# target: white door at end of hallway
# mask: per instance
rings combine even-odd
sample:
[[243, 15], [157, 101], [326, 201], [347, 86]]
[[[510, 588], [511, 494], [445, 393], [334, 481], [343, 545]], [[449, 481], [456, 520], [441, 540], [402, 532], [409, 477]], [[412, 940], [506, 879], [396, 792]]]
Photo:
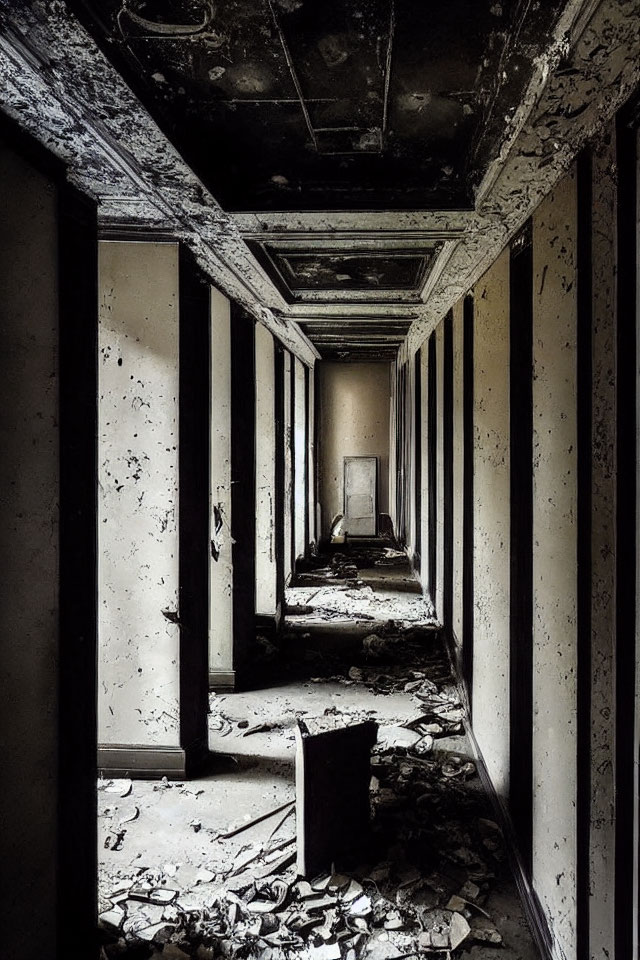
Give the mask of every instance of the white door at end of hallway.
[[377, 474], [378, 470], [377, 457], [373, 456], [344, 457], [344, 532], [351, 536], [375, 536], [377, 532]]

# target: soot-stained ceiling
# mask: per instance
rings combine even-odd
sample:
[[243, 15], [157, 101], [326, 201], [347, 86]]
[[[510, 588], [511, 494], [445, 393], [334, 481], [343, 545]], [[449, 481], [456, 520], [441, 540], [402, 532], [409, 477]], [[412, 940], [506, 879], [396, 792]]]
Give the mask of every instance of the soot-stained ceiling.
[[514, 113], [531, 74], [533, 59], [546, 44], [558, 5], [534, 0], [449, 0], [432, 4], [419, 0], [73, 0], [68, 5], [77, 13], [206, 186], [226, 210], [350, 210], [467, 208], [473, 204], [473, 188], [497, 149], [506, 118]]
[[411, 324], [411, 319], [398, 319], [380, 318], [376, 320], [346, 316], [329, 318], [312, 318], [299, 322], [300, 328], [316, 347], [322, 359], [350, 362], [355, 361], [392, 361], [406, 335]]
[[257, 240], [248, 240], [249, 247], [288, 303], [318, 302], [330, 293], [332, 302], [417, 302], [433, 260], [434, 248], [398, 249], [383, 247], [376, 249], [358, 249], [357, 243], [319, 248], [318, 244], [303, 244], [293, 247], [287, 245], [285, 241], [264, 242]]

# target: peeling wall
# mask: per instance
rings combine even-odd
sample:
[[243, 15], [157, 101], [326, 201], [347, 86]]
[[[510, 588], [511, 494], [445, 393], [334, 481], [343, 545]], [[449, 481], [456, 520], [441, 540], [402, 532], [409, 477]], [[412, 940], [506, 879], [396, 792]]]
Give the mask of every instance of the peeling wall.
[[443, 427], [444, 413], [444, 321], [435, 329], [436, 375], [436, 418], [437, 422], [436, 439], [436, 537], [438, 545], [436, 558], [435, 596], [433, 600], [438, 618], [442, 619], [444, 612], [444, 527], [444, 431]]
[[405, 505], [407, 530], [407, 552], [410, 560], [414, 560], [416, 545], [416, 505], [414, 493], [416, 480], [416, 471], [415, 454], [416, 450], [415, 437], [416, 424], [415, 419], [415, 367], [416, 359], [414, 354], [408, 361], [406, 369], [407, 386], [406, 401], [406, 418], [408, 433], [408, 454], [406, 466], [408, 474], [408, 484], [407, 488], [410, 492], [409, 499]]
[[454, 639], [459, 645], [462, 641], [462, 595], [463, 585], [462, 581], [463, 561], [463, 493], [464, 443], [463, 402], [464, 394], [463, 371], [463, 300], [459, 300], [453, 309], [452, 333], [453, 337], [453, 410], [452, 414], [453, 436], [453, 465], [452, 500], [453, 522], [453, 570], [452, 601], [452, 621], [451, 628]]
[[473, 719], [475, 733], [497, 792], [502, 797], [507, 797], [509, 786], [509, 692], [510, 542], [509, 371], [509, 251], [505, 250], [474, 288], [475, 316], [474, 352], [474, 539], [473, 544], [474, 598]]
[[379, 512], [389, 513], [389, 428], [390, 406], [390, 363], [337, 363], [321, 361], [319, 366], [320, 382], [320, 428], [322, 440], [320, 455], [320, 495], [323, 538], [328, 536], [332, 517], [343, 512], [343, 464], [345, 456], [377, 456], [379, 460], [379, 481], [378, 506]]
[[177, 523], [178, 469], [179, 338], [178, 331], [178, 243], [133, 243], [101, 241], [99, 255], [99, 611], [99, 739], [102, 744], [179, 745], [179, 701], [178, 534]]
[[[553, 960], [577, 960], [580, 899], [579, 883], [590, 892], [582, 904], [590, 957], [614, 956], [615, 813], [616, 501], [617, 332], [616, 271], [617, 160], [613, 125], [592, 146], [591, 200], [582, 191], [581, 251], [591, 246], [591, 287], [579, 300], [577, 171], [574, 166], [536, 210], [533, 217], [533, 585], [533, 703], [531, 726], [533, 737], [532, 885], [551, 932]], [[474, 288], [474, 382], [473, 729], [495, 788], [503, 798], [508, 793], [510, 756], [510, 431], [519, 429], [509, 418], [510, 253], [506, 248]], [[462, 506], [463, 424], [459, 398], [462, 388], [463, 300], [454, 309], [454, 587], [453, 630], [459, 629], [463, 553], [458, 512]], [[590, 649], [582, 647], [588, 663], [582, 696], [590, 697], [589, 710], [578, 700], [578, 645], [589, 641], [578, 633], [579, 517], [591, 525], [584, 549], [590, 549]], [[580, 365], [579, 330], [591, 340], [591, 370]], [[584, 853], [586, 875], [578, 876], [578, 845]], [[590, 781], [579, 780], [578, 763], [588, 764]], [[588, 469], [578, 472], [578, 446], [580, 442]], [[590, 818], [589, 832], [578, 818], [582, 808]], [[587, 422], [590, 415], [589, 432], [578, 432]]]
[[211, 287], [211, 444], [210, 483], [211, 529], [213, 540], [210, 568], [209, 601], [210, 605], [209, 628], [209, 666], [211, 679], [216, 681], [216, 674], [233, 671], [233, 590], [231, 486], [231, 365], [230, 302], [222, 293]]
[[59, 657], [58, 644], [59, 499], [58, 316], [58, 196], [54, 184], [4, 146], [0, 150], [0, 307], [2, 318], [0, 325], [0, 436], [2, 443], [0, 470], [2, 490], [0, 534], [3, 568], [0, 614], [2, 650], [3, 755], [7, 787], [1, 801], [3, 827], [3, 871], [10, 880], [5, 901], [9, 919], [3, 932], [3, 953], [28, 960], [40, 956], [44, 942], [53, 950], [56, 938], [58, 745], [57, 698]]
[[397, 474], [400, 452], [398, 448], [396, 431], [397, 415], [397, 383], [398, 371], [397, 362], [393, 361], [390, 365], [390, 407], [389, 430], [389, 475], [388, 479], [389, 485], [389, 513], [394, 531], [397, 529]]
[[305, 532], [306, 526], [305, 522], [307, 505], [305, 467], [307, 436], [305, 385], [305, 367], [299, 359], [295, 357], [294, 362], [294, 514], [294, 551], [296, 559], [306, 553]]
[[577, 561], [577, 393], [576, 174], [573, 168], [536, 210], [533, 219], [533, 351], [533, 482], [534, 688], [533, 763], [534, 785], [533, 826], [533, 876], [535, 888], [549, 918], [559, 957], [576, 958], [576, 779]]
[[428, 406], [429, 373], [428, 352], [428, 343], [424, 343], [421, 352], [421, 395], [420, 400], [422, 431], [421, 450], [421, 561], [420, 578], [424, 593], [428, 595], [429, 587], [429, 559], [430, 555], [429, 546], [429, 427]]
[[293, 358], [289, 352], [285, 350], [283, 367], [284, 387], [283, 393], [284, 411], [284, 540], [284, 572], [285, 584], [290, 579], [293, 569], [292, 545], [293, 517], [293, 428], [291, 411], [292, 383], [291, 373]]
[[275, 530], [275, 472], [276, 456], [275, 452], [276, 434], [275, 411], [275, 368], [273, 335], [259, 323], [255, 331], [256, 387], [256, 614], [274, 616], [277, 608], [277, 586]]
[[308, 502], [307, 506], [309, 521], [309, 542], [317, 541], [316, 524], [316, 463], [315, 432], [315, 383], [314, 368], [310, 368], [308, 376], [309, 392], [309, 402], [307, 427], [309, 442], [308, 479]]

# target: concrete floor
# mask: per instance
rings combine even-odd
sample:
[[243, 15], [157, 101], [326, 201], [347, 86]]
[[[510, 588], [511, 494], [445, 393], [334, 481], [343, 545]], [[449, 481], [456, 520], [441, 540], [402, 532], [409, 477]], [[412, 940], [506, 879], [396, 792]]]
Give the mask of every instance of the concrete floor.
[[[405, 562], [395, 566], [359, 568], [357, 580], [317, 583], [289, 590], [287, 600], [293, 610], [281, 651], [260, 664], [250, 691], [211, 696], [210, 745], [214, 757], [210, 773], [190, 783], [101, 782], [99, 793], [99, 883], [105, 956], [217, 957], [222, 956], [300, 957], [323, 960], [339, 949], [343, 958], [388, 958], [418, 954], [447, 956], [447, 952], [429, 950], [418, 942], [421, 927], [474, 875], [481, 890], [475, 904], [456, 905], [473, 929], [451, 956], [489, 960], [532, 960], [539, 957], [525, 923], [513, 878], [492, 827], [483, 827], [494, 815], [472, 767], [470, 778], [443, 775], [471, 756], [465, 733], [437, 737], [427, 756], [416, 759], [411, 747], [392, 747], [412, 735], [406, 726], [425, 714], [425, 704], [403, 687], [426, 676], [436, 684], [444, 713], [456, 721], [462, 713], [447, 657], [430, 613]], [[232, 837], [220, 836], [295, 798], [295, 730], [297, 719], [327, 718], [338, 724], [371, 718], [380, 725], [373, 761], [374, 838], [369, 863], [347, 866], [346, 872], [380, 900], [361, 939], [336, 941], [327, 927], [324, 941], [315, 933], [289, 948], [260, 935], [255, 918], [243, 915], [245, 888], [252, 879], [295, 849], [295, 816], [291, 807]], [[287, 864], [275, 874], [290, 884], [295, 899], [296, 866]], [[402, 905], [399, 929], [386, 929], [384, 916]], [[170, 900], [168, 904], [144, 902], [155, 888], [175, 892], [150, 895]], [[486, 942], [487, 936], [503, 940], [499, 946]], [[382, 641], [363, 641], [370, 634], [382, 637]], [[365, 878], [377, 876], [377, 888]]]

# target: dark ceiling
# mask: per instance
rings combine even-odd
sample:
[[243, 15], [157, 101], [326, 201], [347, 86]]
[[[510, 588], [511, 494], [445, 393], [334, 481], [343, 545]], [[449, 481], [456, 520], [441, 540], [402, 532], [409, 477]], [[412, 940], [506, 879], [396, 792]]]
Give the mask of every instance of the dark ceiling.
[[434, 257], [435, 246], [421, 245], [419, 249], [358, 249], [356, 242], [346, 247], [313, 245], [292, 247], [284, 241], [248, 240], [248, 244], [254, 255], [288, 303], [317, 302], [317, 294], [331, 294], [331, 303], [368, 302], [417, 302]]
[[163, 129], [223, 207], [229, 211], [447, 209], [472, 206], [473, 187], [496, 150], [505, 119], [516, 108], [532, 71], [532, 60], [544, 46], [560, 5], [540, 0], [176, 0], [69, 0], [69, 6], [79, 15]]
[[[384, 211], [463, 211], [473, 209], [474, 190], [500, 146], [507, 122], [516, 110], [532, 73], [533, 61], [548, 44], [553, 26], [564, 4], [538, 0], [204, 0], [67, 0], [68, 7], [77, 14], [165, 133], [222, 207], [240, 219], [249, 212], [280, 218], [279, 226], [242, 230], [248, 247], [287, 307], [283, 314], [296, 321], [324, 358], [344, 360], [393, 360], [431, 281], [449, 252], [452, 235], [392, 226], [379, 234], [374, 217]], [[299, 233], [300, 217], [322, 210], [321, 225]], [[336, 223], [340, 215], [364, 218], [359, 228], [342, 233]]]
[[299, 320], [299, 325], [308, 338], [313, 342], [322, 359], [350, 362], [383, 361], [392, 361], [407, 333], [411, 323], [410, 319], [391, 319], [387, 318], [375, 321], [366, 318], [359, 320], [353, 317], [334, 317], [330, 319], [326, 317]]

